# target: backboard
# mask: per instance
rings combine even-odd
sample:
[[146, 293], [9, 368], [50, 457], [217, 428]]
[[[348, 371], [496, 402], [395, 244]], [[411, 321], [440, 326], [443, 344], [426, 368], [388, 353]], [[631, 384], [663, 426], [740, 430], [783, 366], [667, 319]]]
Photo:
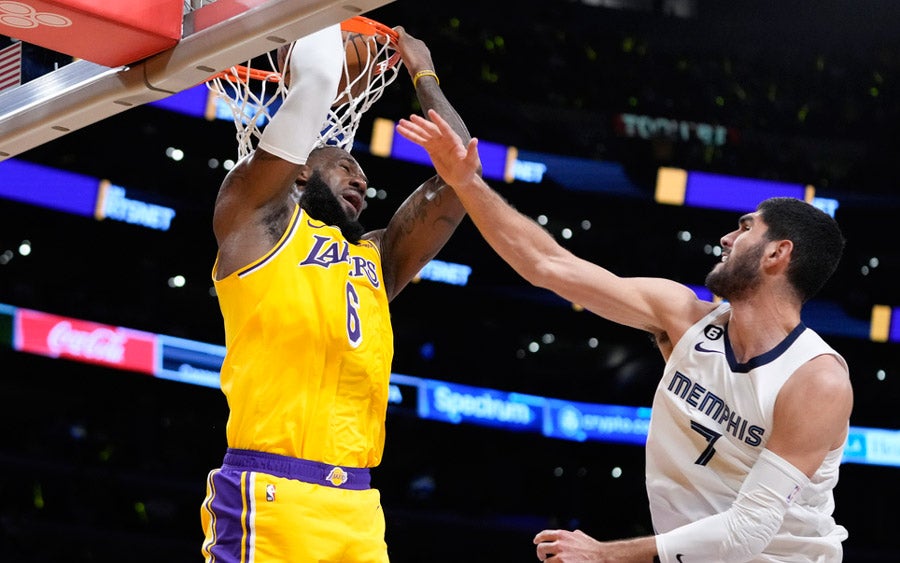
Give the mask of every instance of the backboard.
[[[387, 4], [394, 0], [153, 0], [158, 3], [176, 2], [181, 15], [181, 37], [173, 40], [174, 46], [141, 59], [113, 67], [83, 58], [59, 56], [60, 61], [47, 73], [0, 92], [0, 162], [73, 131], [131, 108], [164, 98], [204, 82], [212, 75], [328, 26]], [[19, 33], [24, 35], [31, 24], [64, 22], [67, 4], [109, 4], [101, 0], [0, 0], [0, 34], [11, 40]], [[110, 41], [106, 49], [128, 59], [129, 55], [120, 52], [133, 46]], [[76, 34], [82, 32], [76, 22], [65, 33]], [[102, 36], [92, 38], [98, 42], [109, 40]]]

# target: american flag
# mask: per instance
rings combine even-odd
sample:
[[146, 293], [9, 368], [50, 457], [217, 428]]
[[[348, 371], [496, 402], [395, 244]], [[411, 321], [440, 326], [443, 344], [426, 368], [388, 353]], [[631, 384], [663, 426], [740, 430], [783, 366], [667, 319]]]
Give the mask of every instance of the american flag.
[[0, 49], [0, 91], [7, 89], [21, 84], [22, 76], [22, 45], [21, 40], [7, 47]]

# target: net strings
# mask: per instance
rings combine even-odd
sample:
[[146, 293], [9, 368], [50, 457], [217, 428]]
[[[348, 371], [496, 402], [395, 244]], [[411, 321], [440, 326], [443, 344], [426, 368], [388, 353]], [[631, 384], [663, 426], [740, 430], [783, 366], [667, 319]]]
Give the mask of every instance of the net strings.
[[[235, 127], [239, 159], [251, 154], [258, 143], [265, 125], [274, 116], [287, 94], [288, 87], [278, 69], [277, 57], [270, 51], [264, 56], [230, 69], [207, 82], [207, 87], [215, 94], [219, 104], [227, 107]], [[345, 87], [337, 94], [321, 128], [317, 140], [317, 146], [333, 145], [350, 151], [362, 117], [382, 96], [385, 90], [397, 77], [402, 64], [398, 56], [392, 39], [384, 35], [363, 36], [369, 47], [365, 61], [361, 61], [361, 67], [354, 77], [345, 57], [343, 70]], [[294, 53], [292, 43], [285, 58], [284, 67], [288, 68], [290, 56], [303, 56]], [[348, 32], [345, 36], [345, 51], [353, 35]], [[255, 77], [261, 70], [263, 78]], [[359, 83], [368, 80], [368, 85]]]

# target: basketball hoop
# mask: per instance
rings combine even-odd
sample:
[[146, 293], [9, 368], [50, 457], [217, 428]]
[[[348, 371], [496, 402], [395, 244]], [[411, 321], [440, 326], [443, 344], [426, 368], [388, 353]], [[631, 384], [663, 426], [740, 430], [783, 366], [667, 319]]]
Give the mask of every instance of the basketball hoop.
[[[364, 16], [355, 16], [341, 23], [346, 53], [353, 53], [354, 57], [345, 57], [341, 83], [342, 89], [337, 93], [317, 140], [317, 146], [334, 145], [349, 151], [362, 116], [382, 95], [385, 88], [395, 80], [402, 63], [396, 49], [398, 34], [393, 29]], [[249, 155], [257, 145], [264, 127], [280, 106], [288, 92], [289, 81], [279, 69], [288, 67], [293, 47], [291, 43], [280, 66], [277, 52], [271, 51], [262, 57], [249, 61], [243, 65], [238, 65], [212, 76], [205, 84], [229, 108], [235, 125], [239, 159]], [[358, 56], [360, 41], [364, 41], [363, 54]]]

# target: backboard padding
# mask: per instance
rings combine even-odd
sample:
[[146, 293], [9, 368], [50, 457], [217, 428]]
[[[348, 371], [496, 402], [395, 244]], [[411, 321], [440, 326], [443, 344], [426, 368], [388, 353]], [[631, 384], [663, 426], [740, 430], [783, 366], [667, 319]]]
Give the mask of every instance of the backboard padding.
[[184, 15], [182, 40], [173, 48], [128, 66], [112, 69], [82, 60], [77, 60], [35, 80], [0, 93], [0, 162], [73, 131], [136, 106], [161, 99], [201, 83], [214, 74], [320, 29], [387, 4], [394, 0], [219, 0]]

